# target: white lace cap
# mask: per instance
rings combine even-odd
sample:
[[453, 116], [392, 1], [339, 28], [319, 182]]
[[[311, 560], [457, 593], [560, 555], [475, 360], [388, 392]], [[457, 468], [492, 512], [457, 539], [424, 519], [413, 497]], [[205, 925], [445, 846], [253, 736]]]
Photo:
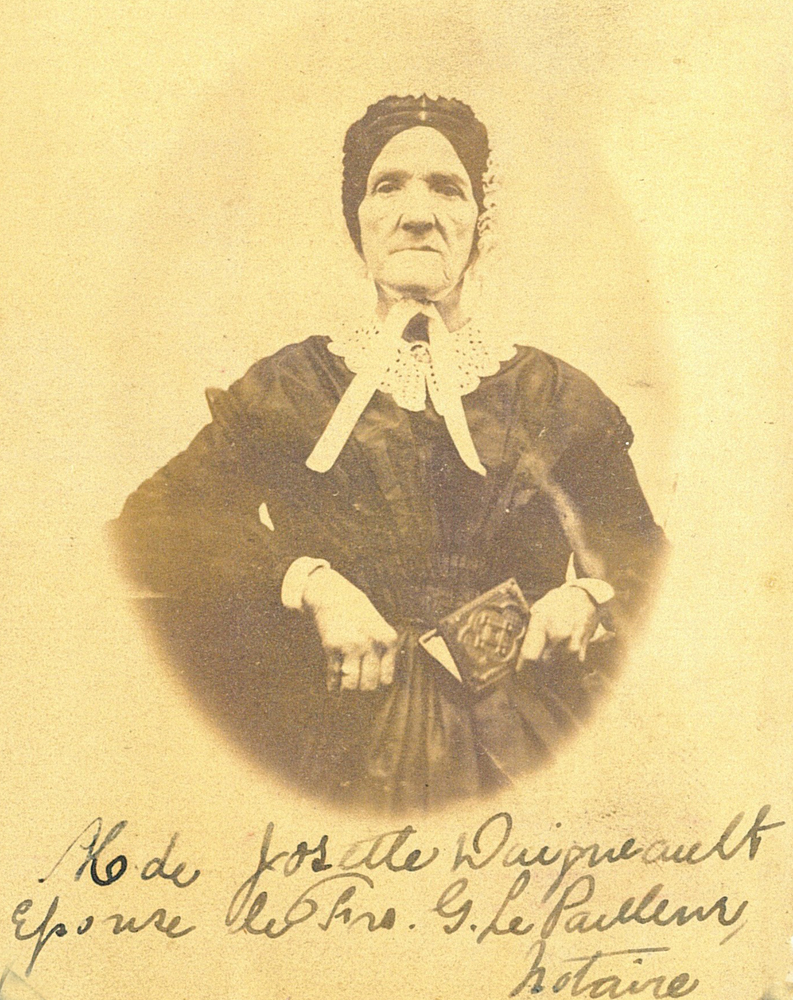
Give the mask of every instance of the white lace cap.
[[[391, 308], [384, 322], [339, 335], [328, 345], [330, 351], [341, 357], [355, 376], [306, 462], [312, 471], [325, 472], [332, 467], [376, 389], [389, 394], [400, 407], [413, 411], [424, 410], [428, 391], [436, 411], [443, 417], [452, 440], [463, 462], [474, 471], [484, 476], [486, 471], [477, 454], [464, 413], [461, 397], [476, 389], [482, 378], [497, 373], [501, 363], [515, 354], [515, 344], [483, 336], [478, 326], [470, 322], [456, 331], [449, 331], [434, 304], [402, 299]], [[402, 335], [408, 323], [420, 313], [428, 317], [428, 343], [404, 341]]]

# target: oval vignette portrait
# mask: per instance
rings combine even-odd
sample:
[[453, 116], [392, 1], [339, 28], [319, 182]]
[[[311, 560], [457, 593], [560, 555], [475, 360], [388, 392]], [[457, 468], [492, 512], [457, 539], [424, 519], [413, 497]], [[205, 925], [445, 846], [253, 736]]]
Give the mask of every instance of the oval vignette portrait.
[[[215, 162], [214, 186], [224, 204], [242, 198], [233, 233], [214, 234], [271, 276], [257, 283], [244, 268], [212, 279], [251, 287], [250, 302], [229, 325], [238, 346], [256, 323], [247, 359], [237, 346], [225, 388], [207, 388], [208, 422], [140, 475], [110, 531], [114, 550], [148, 633], [197, 706], [236, 746], [289, 787], [343, 808], [385, 812], [432, 810], [523, 784], [566, 752], [583, 724], [597, 726], [597, 706], [619, 680], [620, 665], [650, 613], [669, 546], [656, 502], [666, 503], [671, 425], [670, 361], [657, 341], [638, 237], [584, 131], [539, 115], [533, 144], [509, 134], [509, 117], [498, 113], [496, 129], [472, 95], [428, 94], [365, 95], [334, 133], [327, 122], [307, 158], [275, 165], [255, 152], [252, 97], [226, 119], [216, 114], [187, 152], [184, 185], [199, 177], [204, 160]], [[272, 234], [262, 206], [280, 215], [282, 243], [259, 256], [251, 232]], [[182, 192], [163, 225], [180, 232], [179, 205], [189, 210]], [[166, 315], [176, 294], [159, 286], [160, 312]], [[233, 170], [217, 166], [218, 150], [231, 151]], [[288, 258], [279, 295], [278, 254]], [[196, 351], [184, 333], [181, 351]], [[273, 129], [284, 136], [287, 114]]]

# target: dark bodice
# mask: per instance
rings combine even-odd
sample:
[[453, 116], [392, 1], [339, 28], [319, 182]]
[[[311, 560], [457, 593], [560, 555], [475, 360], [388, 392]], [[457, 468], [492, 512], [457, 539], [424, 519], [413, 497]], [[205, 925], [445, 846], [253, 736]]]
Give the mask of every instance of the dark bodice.
[[[310, 716], [278, 730], [301, 733], [299, 747], [319, 752], [312, 726], [324, 725], [323, 752], [340, 788], [365, 778], [350, 778], [344, 752], [334, 746], [322, 676], [321, 660], [311, 622], [280, 607], [280, 584], [290, 563], [301, 554], [323, 558], [362, 589], [393, 627], [411, 634], [400, 680], [391, 692], [376, 695], [374, 716], [401, 692], [416, 705], [416, 684], [422, 685], [423, 725], [432, 726], [430, 707], [439, 696], [447, 709], [459, 696], [445, 693], [446, 678], [435, 682], [423, 651], [415, 649], [414, 638], [449, 611], [509, 577], [516, 578], [530, 602], [563, 582], [571, 552], [579, 575], [603, 577], [616, 588], [610, 622], [620, 636], [642, 612], [664, 544], [639, 487], [628, 453], [632, 433], [619, 411], [586, 376], [542, 352], [525, 347], [462, 400], [472, 436], [488, 476], [483, 477], [464, 466], [432, 406], [417, 414], [402, 409], [387, 395], [376, 393], [331, 471], [321, 475], [304, 464], [352, 377], [342, 360], [328, 352], [325, 338], [313, 337], [260, 362], [228, 390], [207, 393], [214, 418], [189, 447], [129, 497], [115, 530], [137, 584], [167, 599], [158, 608], [177, 608], [164, 628], [177, 637], [182, 657], [205, 660], [211, 647], [237, 678], [255, 663], [259, 685], [256, 703], [272, 709], [279, 683], [292, 700], [305, 697]], [[386, 783], [385, 801], [392, 802], [394, 777], [366, 767], [365, 781]], [[552, 697], [580, 705], [582, 696], [557, 691]], [[477, 728], [461, 701], [460, 725]], [[263, 525], [258, 512], [265, 503], [275, 530]], [[350, 698], [369, 705], [373, 698], [353, 692]], [[348, 754], [352, 721], [344, 729]], [[236, 693], [250, 698], [251, 684]], [[542, 681], [552, 691], [556, 676]]]

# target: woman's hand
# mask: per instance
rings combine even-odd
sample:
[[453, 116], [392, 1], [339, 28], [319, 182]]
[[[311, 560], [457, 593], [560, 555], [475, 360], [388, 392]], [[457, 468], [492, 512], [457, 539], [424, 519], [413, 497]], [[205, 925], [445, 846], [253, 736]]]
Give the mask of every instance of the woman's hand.
[[380, 686], [388, 685], [393, 681], [396, 653], [397, 633], [383, 618], [363, 592], [330, 567], [322, 567], [309, 575], [303, 593], [303, 605], [313, 616], [327, 660], [326, 682], [329, 691], [344, 690], [375, 690]]
[[598, 625], [599, 617], [596, 604], [584, 589], [570, 585], [564, 585], [550, 591], [532, 606], [529, 625], [523, 642], [518, 665], [519, 670], [526, 661], [546, 660], [556, 648], [563, 645], [567, 652], [578, 655], [579, 661], [584, 661], [588, 645]]

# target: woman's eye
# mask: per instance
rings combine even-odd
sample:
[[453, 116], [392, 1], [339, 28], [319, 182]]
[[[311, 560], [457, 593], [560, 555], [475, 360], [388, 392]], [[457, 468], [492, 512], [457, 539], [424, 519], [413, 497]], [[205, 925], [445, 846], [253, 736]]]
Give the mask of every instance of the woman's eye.
[[378, 194], [388, 194], [397, 190], [399, 185], [394, 181], [381, 181], [373, 188], [373, 193]]
[[464, 192], [456, 185], [452, 183], [448, 183], [446, 184], [442, 184], [439, 189], [440, 193], [447, 197], [462, 197]]

